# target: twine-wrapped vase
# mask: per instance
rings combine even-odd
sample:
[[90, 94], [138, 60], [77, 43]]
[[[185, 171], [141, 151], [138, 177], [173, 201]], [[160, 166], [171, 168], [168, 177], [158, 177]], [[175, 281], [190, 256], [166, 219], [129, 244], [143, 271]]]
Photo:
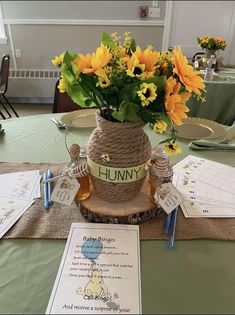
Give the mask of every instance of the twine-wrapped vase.
[[151, 151], [151, 146], [148, 138], [143, 129], [144, 125], [142, 122], [112, 122], [105, 119], [97, 112], [97, 126], [89, 138], [87, 149], [87, 157], [93, 186], [98, 196], [102, 199], [116, 203], [134, 199], [140, 190], [146, 176], [145, 164], [150, 159]]
[[213, 55], [216, 56], [216, 50], [212, 50], [206, 49], [205, 53], [205, 57], [208, 59], [211, 59], [209, 58]]

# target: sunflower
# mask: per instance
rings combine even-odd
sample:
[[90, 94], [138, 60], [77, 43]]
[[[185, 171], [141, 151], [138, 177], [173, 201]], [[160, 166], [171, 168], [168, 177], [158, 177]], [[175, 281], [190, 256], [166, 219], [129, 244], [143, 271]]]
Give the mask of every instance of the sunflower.
[[141, 77], [145, 70], [145, 66], [144, 64], [140, 64], [139, 60], [136, 54], [134, 53], [131, 57], [127, 62], [127, 67], [128, 69], [126, 71], [128, 76], [133, 77], [141, 78]]
[[59, 56], [55, 56], [55, 57], [52, 61], [52, 62], [56, 67], [60, 67], [63, 61], [64, 55], [64, 53], [60, 54]]
[[179, 94], [181, 88], [181, 84], [178, 82], [171, 75], [166, 82], [165, 91], [165, 107], [167, 114], [176, 125], [180, 125], [182, 123], [182, 119], [187, 118], [186, 112], [190, 112], [189, 111], [188, 107], [183, 104], [191, 97], [191, 93], [185, 92]]
[[168, 70], [171, 66], [171, 59], [170, 61], [171, 55], [168, 53], [170, 52], [161, 52], [161, 53], [158, 60], [156, 68], [160, 70], [160, 73], [164, 75]]
[[136, 76], [138, 78], [142, 79], [146, 79], [153, 76], [156, 68], [156, 65], [158, 61], [160, 54], [160, 53], [152, 51], [152, 47], [149, 47], [142, 52], [141, 48], [137, 47], [136, 51], [134, 52], [128, 61], [127, 64], [128, 69], [127, 70], [127, 74], [132, 77]]
[[165, 132], [165, 131], [167, 127], [168, 126], [166, 122], [162, 120], [157, 120], [159, 121], [156, 121], [153, 127], [154, 131], [155, 131], [161, 134], [164, 132]]
[[93, 53], [93, 55], [88, 54], [84, 56], [85, 55], [80, 55], [79, 57], [74, 60], [74, 62], [78, 67], [81, 72], [85, 74], [88, 73], [92, 73], [97, 74], [97, 70], [98, 71], [104, 68], [109, 62], [112, 58], [112, 54], [109, 51], [108, 47], [102, 44], [101, 45], [101, 46], [96, 49], [96, 53]]
[[188, 63], [187, 58], [182, 54], [182, 50], [179, 46], [178, 49], [176, 47], [173, 51], [172, 61], [173, 63], [173, 72], [178, 75], [180, 81], [186, 88], [190, 93], [193, 92], [200, 96], [202, 92], [198, 89], [204, 90], [205, 88], [205, 84], [203, 83], [203, 79], [199, 76], [199, 72], [194, 70], [192, 66], [188, 65]]
[[155, 100], [157, 96], [156, 89], [157, 91], [157, 86], [153, 83], [144, 83], [140, 85], [140, 89], [137, 93], [137, 94], [141, 100], [141, 105], [144, 107], [149, 105], [149, 103]]
[[145, 79], [150, 77], [153, 76], [154, 73], [156, 68], [156, 65], [160, 57], [160, 53], [159, 52], [155, 52], [153, 51], [151, 46], [150, 46], [142, 52], [141, 48], [139, 47], [137, 47], [136, 52], [136, 54], [140, 63], [145, 65], [145, 69], [144, 76]]
[[[83, 54], [66, 51], [64, 56], [58, 54], [53, 63], [62, 68], [62, 76], [58, 86], [62, 93], [66, 91], [71, 99], [83, 106], [93, 104], [99, 108], [101, 116], [110, 121], [129, 122], [141, 121], [145, 124], [149, 124], [155, 132], [161, 134], [169, 128], [170, 134], [168, 139], [163, 142], [168, 142], [168, 149], [174, 153], [180, 150], [175, 144], [177, 134], [174, 125], [180, 125], [183, 119], [187, 117], [188, 108], [185, 104], [193, 94], [202, 101], [203, 99], [205, 86], [199, 72], [194, 70], [183, 55], [181, 49], [171, 47], [168, 52], [155, 51], [151, 44], [141, 49], [127, 31], [121, 36], [114, 32], [111, 36], [104, 32], [101, 43], [94, 51]], [[212, 38], [206, 35], [197, 39], [198, 43], [205, 41], [209, 44], [201, 44], [202, 47], [223, 45], [222, 39], [218, 37]]]
[[103, 69], [101, 70], [97, 73], [98, 77], [98, 83], [97, 81], [96, 86], [101, 86], [99, 87], [105, 88], [109, 86], [110, 84], [111, 86], [111, 82], [108, 77], [105, 71], [103, 71]]
[[92, 56], [91, 54], [81, 55], [80, 53], [79, 57], [74, 60], [74, 63], [78, 66], [79, 70], [80, 71], [84, 73], [89, 73], [93, 71], [91, 62], [92, 60]]
[[66, 92], [66, 82], [62, 76], [61, 79], [59, 81], [58, 88], [61, 94], [62, 93]]
[[96, 49], [96, 53], [93, 53], [93, 55], [91, 63], [94, 70], [94, 72], [99, 69], [101, 69], [105, 67], [109, 62], [112, 58], [112, 54], [110, 53], [109, 48], [105, 45], [101, 44], [101, 46]]
[[180, 154], [182, 151], [181, 147], [178, 144], [174, 143], [169, 143], [165, 144], [165, 152], [169, 155], [173, 155]]

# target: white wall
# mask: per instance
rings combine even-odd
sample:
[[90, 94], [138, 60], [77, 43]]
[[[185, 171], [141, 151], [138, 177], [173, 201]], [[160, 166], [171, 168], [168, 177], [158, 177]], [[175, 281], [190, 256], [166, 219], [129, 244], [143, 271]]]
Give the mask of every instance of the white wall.
[[[152, 1], [114, 1], [110, 0], [104, 1], [86, 1], [1, 1], [3, 10], [3, 18], [6, 28], [6, 32], [9, 39], [7, 44], [0, 45], [0, 55], [9, 53], [11, 57], [11, 68], [38, 69], [53, 68], [51, 61], [55, 54], [66, 49], [83, 52], [93, 51], [100, 41], [102, 31], [113, 32], [131, 31], [138, 43], [143, 47], [147, 44], [152, 43], [154, 48], [159, 50], [178, 45], [182, 47], [184, 53], [189, 58], [202, 49], [198, 46], [196, 38], [205, 34], [220, 36], [229, 42], [224, 52], [220, 52], [220, 56], [224, 57], [226, 63], [235, 64], [235, 1], [158, 1], [161, 12], [160, 18], [138, 18], [138, 7], [142, 5], [152, 6]], [[53, 88], [54, 82], [48, 83], [40, 89], [34, 80], [34, 87], [21, 80], [15, 80], [9, 86], [9, 93], [13, 96], [19, 96], [34, 95], [38, 97], [53, 97]], [[22, 58], [15, 58], [14, 51], [17, 47], [22, 53]], [[170, 36], [164, 36], [163, 31]]]
[[[152, 1], [141, 0], [139, 1], [115, 1], [111, 0], [101, 1], [82, 1], [77, 1], [1, 1], [3, 10], [4, 19], [77, 19], [89, 19], [94, 20], [98, 19], [107, 20], [138, 20], [139, 16], [138, 12], [139, 6], [151, 6]], [[165, 15], [165, 1], [159, 1], [160, 12], [160, 17], [155, 19], [163, 19]], [[143, 20], [151, 20], [153, 19], [148, 17]]]
[[226, 63], [235, 64], [235, 1], [173, 1], [173, 16], [171, 28], [171, 33], [169, 42], [171, 46], [178, 45], [182, 47], [183, 51], [189, 59], [193, 54], [202, 50], [197, 43], [197, 37], [204, 35], [219, 36], [225, 39], [228, 44], [224, 52], [220, 51], [218, 56], [223, 56]]
[[[116, 32], [122, 35], [124, 31], [130, 31], [138, 44], [144, 48], [147, 44], [152, 44], [156, 50], [161, 50], [162, 44], [166, 2], [158, 2], [160, 10], [160, 17], [156, 18], [139, 18], [139, 7], [144, 5], [151, 6], [152, 1], [113, 1], [1, 1], [4, 21], [8, 38], [8, 43], [0, 46], [0, 55], [5, 54], [10, 54], [10, 69], [24, 69], [28, 70], [35, 69], [55, 69], [51, 62], [54, 56], [66, 50], [83, 53], [94, 52], [96, 48], [100, 43], [103, 30], [109, 33]], [[55, 79], [17, 79], [13, 78], [9, 80], [8, 96], [22, 98], [49, 98], [53, 99], [55, 83]], [[21, 51], [21, 57], [16, 59], [15, 52], [16, 48]]]

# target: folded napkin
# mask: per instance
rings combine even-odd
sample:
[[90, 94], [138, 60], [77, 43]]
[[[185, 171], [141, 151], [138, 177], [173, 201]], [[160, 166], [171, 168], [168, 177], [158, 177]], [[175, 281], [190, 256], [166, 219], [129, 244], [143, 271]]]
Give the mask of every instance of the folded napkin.
[[233, 126], [227, 128], [226, 131], [226, 136], [225, 137], [229, 139], [233, 139], [231, 138], [235, 137], [235, 124], [231, 125]]
[[[194, 150], [202, 150], [223, 151], [235, 151], [235, 143], [230, 144], [228, 143], [224, 144], [226, 143], [217, 142], [209, 140], [194, 140], [189, 143], [189, 149]], [[232, 139], [234, 143], [235, 133], [235, 125], [232, 126], [228, 128], [227, 127], [225, 138], [229, 140], [228, 142]]]
[[204, 150], [221, 151], [230, 151], [234, 150], [235, 153], [235, 143], [233, 144], [223, 144], [212, 141], [204, 140], [196, 140], [190, 142], [188, 147], [192, 150]]

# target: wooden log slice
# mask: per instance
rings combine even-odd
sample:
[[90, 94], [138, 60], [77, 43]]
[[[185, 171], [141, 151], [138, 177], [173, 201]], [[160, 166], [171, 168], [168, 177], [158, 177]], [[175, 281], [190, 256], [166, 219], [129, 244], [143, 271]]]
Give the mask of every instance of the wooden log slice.
[[119, 203], [114, 203], [100, 199], [92, 188], [92, 192], [89, 198], [85, 200], [80, 202], [80, 210], [83, 216], [87, 219], [92, 222], [101, 223], [107, 223], [130, 224], [138, 224], [142, 222], [152, 218], [156, 216], [159, 211], [161, 210], [157, 205], [152, 203], [149, 198], [150, 187], [146, 179], [141, 190], [137, 197], [133, 200]]

